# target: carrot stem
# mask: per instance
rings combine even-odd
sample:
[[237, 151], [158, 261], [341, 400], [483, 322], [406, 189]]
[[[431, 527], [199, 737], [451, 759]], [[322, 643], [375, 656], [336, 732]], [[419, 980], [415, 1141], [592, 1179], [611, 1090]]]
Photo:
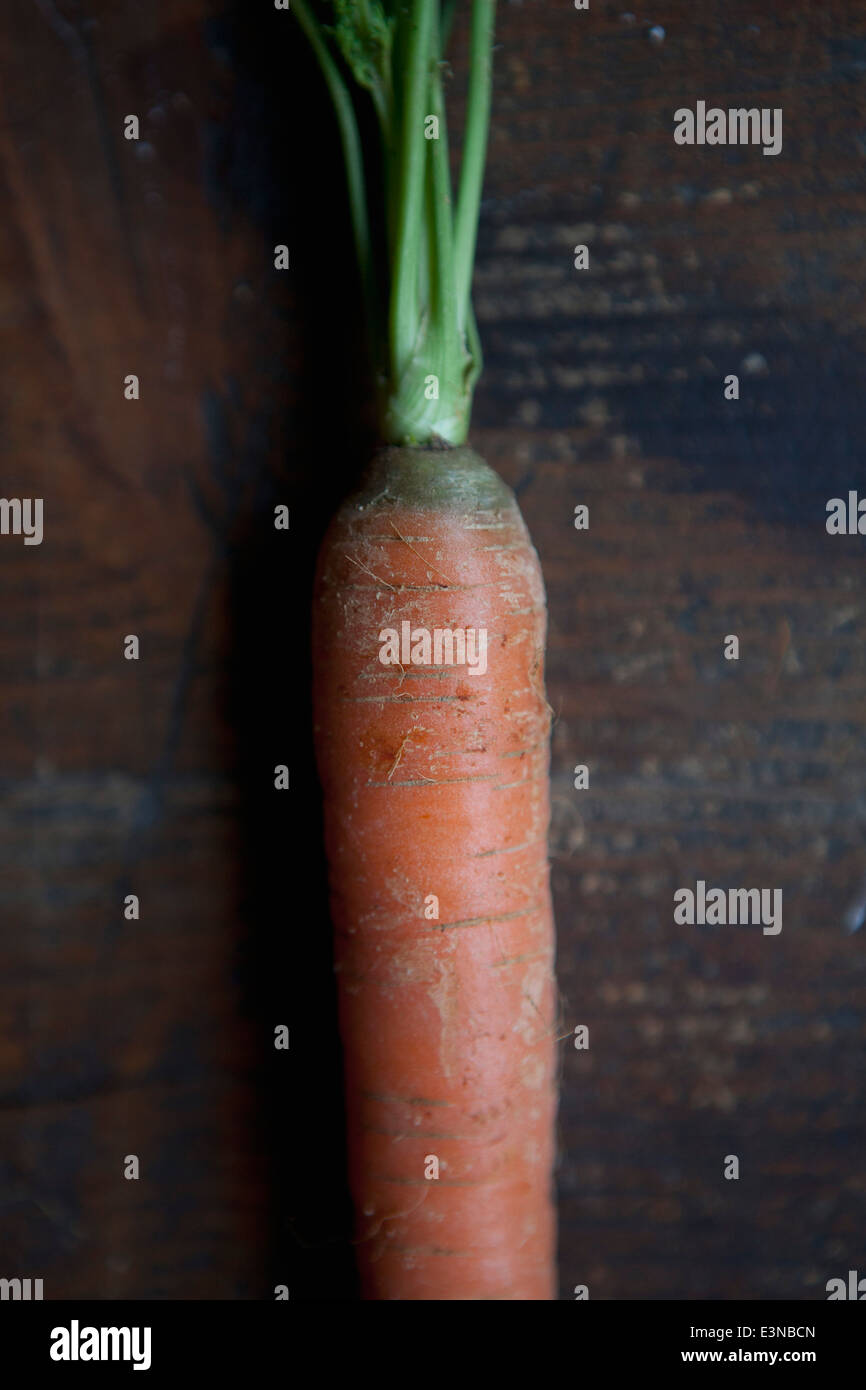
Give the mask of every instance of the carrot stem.
[[391, 368], [394, 380], [399, 381], [409, 365], [418, 336], [418, 280], [421, 248], [419, 232], [423, 216], [425, 155], [424, 112], [434, 12], [430, 0], [412, 0], [403, 79], [404, 100], [400, 141], [397, 200], [397, 226], [392, 267], [392, 289], [390, 323]]
[[461, 169], [454, 240], [454, 252], [458, 307], [458, 327], [462, 331], [466, 328], [486, 151], [491, 101], [492, 73], [492, 44], [495, 9], [495, 0], [473, 0], [470, 48], [470, 73], [467, 106], [466, 133]]
[[294, 0], [294, 11], [315, 53], [331, 96], [340, 135], [346, 169], [348, 196], [370, 345], [374, 364], [380, 356], [380, 310], [375, 281], [374, 264], [363, 159], [356, 115], [349, 91], [321, 35], [318, 24], [310, 13], [304, 0]]
[[[424, 445], [438, 440], [457, 446], [466, 439], [474, 387], [481, 369], [481, 355], [470, 295], [490, 109], [494, 0], [473, 0], [466, 130], [456, 214], [452, 198], [441, 61], [456, 6], [450, 0], [328, 0], [336, 22], [329, 26], [314, 21], [308, 0], [297, 0], [295, 9], [317, 55], [335, 104], [343, 141], [356, 243], [379, 392], [379, 415], [384, 441], [400, 445]], [[365, 194], [365, 171], [353, 100], [340, 68], [346, 68], [356, 87], [369, 93], [381, 134], [381, 247], [373, 244]], [[384, 315], [376, 293], [376, 266], [381, 264], [387, 276], [388, 303]]]

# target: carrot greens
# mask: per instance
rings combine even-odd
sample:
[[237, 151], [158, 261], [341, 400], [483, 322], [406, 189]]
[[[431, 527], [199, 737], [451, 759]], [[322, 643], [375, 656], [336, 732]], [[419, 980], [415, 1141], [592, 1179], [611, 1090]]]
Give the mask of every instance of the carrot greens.
[[[400, 445], [461, 444], [467, 436], [473, 391], [482, 365], [470, 294], [489, 120], [495, 0], [473, 0], [466, 122], [456, 208], [452, 195], [443, 86], [444, 51], [456, 7], [450, 0], [348, 0], [293, 0], [293, 9], [314, 50], [330, 94], [342, 142], [353, 229], [378, 396], [380, 426], [386, 442]], [[381, 146], [378, 160], [365, 159], [359, 124], [360, 102], [372, 102]], [[371, 219], [371, 206], [381, 215]]]

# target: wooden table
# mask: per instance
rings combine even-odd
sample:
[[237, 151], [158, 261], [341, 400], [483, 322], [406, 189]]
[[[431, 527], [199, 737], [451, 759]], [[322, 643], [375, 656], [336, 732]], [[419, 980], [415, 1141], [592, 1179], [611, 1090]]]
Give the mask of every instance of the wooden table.
[[[563, 1023], [560, 1190], [562, 1298], [588, 1283], [591, 1299], [823, 1298], [826, 1280], [864, 1266], [863, 1084], [866, 935], [843, 926], [865, 879], [866, 594], [862, 538], [826, 534], [825, 503], [863, 482], [866, 10], [840, 0], [793, 8], [672, 0], [629, 20], [620, 5], [594, 0], [589, 11], [531, 1], [501, 5], [492, 134], [475, 297], [487, 357], [472, 440], [517, 489], [545, 569], [550, 600], [549, 697], [555, 709], [553, 862]], [[352, 260], [333, 129], [319, 81], [289, 15], [244, 3], [11, 0], [1, 47], [0, 430], [4, 495], [45, 498], [44, 544], [0, 535], [0, 846], [3, 930], [0, 939], [0, 1275], [44, 1278], [45, 1298], [267, 1298], [284, 1282], [294, 1299], [353, 1298], [329, 928], [309, 727], [308, 603], [314, 550], [330, 510], [356, 474], [371, 443]], [[672, 892], [696, 882], [784, 889], [784, 931], [676, 926]], [[697, 102], [783, 108], [784, 150], [676, 146], [672, 111]], [[459, 23], [449, 100], [459, 114], [466, 25]], [[275, 764], [291, 765], [291, 792], [273, 790]], [[274, 1052], [273, 1028], [291, 1026], [291, 1052]], [[272, 528], [276, 504], [291, 506], [291, 532]], [[278, 243], [291, 247], [291, 270], [272, 268]], [[589, 765], [590, 789], [574, 791], [572, 768]], [[740, 661], [723, 659], [725, 635], [739, 635]], [[578, 1023], [590, 1026], [588, 1052], [569, 1042]], [[590, 270], [573, 269], [575, 245], [589, 246]], [[740, 376], [740, 400], [723, 398], [728, 373]], [[591, 508], [587, 532], [571, 524], [579, 503]], [[124, 139], [126, 115], [139, 116], [140, 140]], [[739, 1181], [722, 1176], [729, 1154], [740, 1157]], [[127, 375], [139, 376], [140, 400], [124, 399]], [[140, 920], [124, 918], [127, 895], [140, 897]], [[122, 655], [129, 634], [141, 640], [137, 663]]]

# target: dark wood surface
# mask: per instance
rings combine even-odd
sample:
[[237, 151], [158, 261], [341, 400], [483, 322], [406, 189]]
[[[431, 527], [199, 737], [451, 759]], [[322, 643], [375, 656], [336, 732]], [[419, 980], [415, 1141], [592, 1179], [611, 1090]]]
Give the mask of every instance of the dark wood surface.
[[[866, 12], [852, 1], [796, 6], [673, 0], [629, 21], [622, 6], [594, 0], [588, 14], [550, 3], [501, 4], [492, 139], [475, 283], [486, 361], [472, 441], [516, 488], [543, 562], [550, 600], [549, 695], [555, 709], [553, 862], [564, 1036], [588, 1023], [589, 1053], [563, 1040], [560, 1185], [562, 1296], [586, 1282], [592, 1298], [823, 1298], [826, 1280], [866, 1266], [863, 1092], [866, 933], [843, 928], [866, 877], [866, 593], [863, 538], [826, 535], [825, 501], [866, 484], [863, 467], [866, 191]], [[0, 536], [0, 1246], [3, 1276], [43, 1277], [46, 1298], [262, 1298], [283, 1281], [299, 1299], [353, 1298], [329, 936], [308, 711], [308, 603], [314, 550], [328, 515], [363, 463], [370, 439], [353, 270], [333, 128], [318, 80], [290, 16], [254, 5], [10, 2], [0, 44], [0, 439], [3, 495], [45, 498], [45, 543]], [[783, 933], [675, 926], [672, 892], [695, 882], [784, 889]], [[673, 110], [696, 102], [783, 107], [784, 151], [675, 146]], [[466, 54], [461, 20], [448, 96], [457, 116]], [[273, 1054], [273, 1025], [291, 1025], [291, 1053]], [[274, 764], [291, 765], [292, 792], [272, 791]], [[292, 506], [288, 536], [270, 525], [275, 502]], [[277, 242], [291, 245], [291, 272], [273, 271]], [[590, 790], [572, 790], [574, 764], [590, 764]], [[141, 921], [123, 920], [127, 893], [141, 895]], [[122, 660], [126, 634], [140, 635], [141, 660]], [[590, 271], [572, 269], [576, 243], [590, 245]], [[573, 530], [576, 503], [590, 505], [590, 531]], [[722, 659], [727, 633], [740, 636], [740, 662]], [[123, 378], [140, 375], [141, 400], [124, 401]], [[142, 121], [138, 144], [122, 139], [127, 113]], [[722, 398], [727, 373], [740, 374], [740, 401]], [[725, 1155], [740, 1156], [740, 1181], [723, 1180]], [[137, 1183], [122, 1176], [127, 1154], [141, 1159]]]

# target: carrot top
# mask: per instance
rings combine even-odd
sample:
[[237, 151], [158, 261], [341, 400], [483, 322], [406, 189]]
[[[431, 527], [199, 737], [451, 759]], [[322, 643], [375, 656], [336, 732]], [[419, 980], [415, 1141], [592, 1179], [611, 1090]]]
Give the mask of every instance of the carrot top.
[[[439, 440], [456, 446], [466, 439], [474, 387], [483, 363], [470, 293], [490, 109], [491, 61], [495, 0], [473, 0], [466, 123], [456, 209], [452, 197], [442, 78], [443, 58], [455, 0], [326, 0], [316, 8], [334, 22], [318, 18], [309, 0], [293, 0], [292, 8], [313, 47], [332, 98], [344, 152], [350, 206], [378, 396], [380, 428], [387, 443], [418, 446]], [[358, 121], [358, 102], [370, 100], [379, 128], [382, 155], [374, 171], [364, 159]], [[368, 212], [374, 201], [381, 215], [372, 220]]]

